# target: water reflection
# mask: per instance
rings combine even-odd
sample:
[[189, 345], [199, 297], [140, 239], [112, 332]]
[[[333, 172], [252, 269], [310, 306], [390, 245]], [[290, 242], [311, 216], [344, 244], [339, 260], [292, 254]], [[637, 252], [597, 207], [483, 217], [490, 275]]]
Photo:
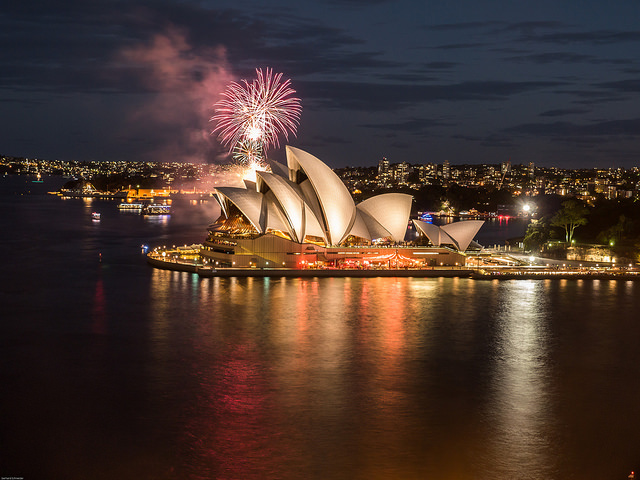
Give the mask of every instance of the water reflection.
[[155, 225], [159, 225], [163, 227], [168, 227], [170, 222], [170, 215], [145, 215], [144, 218], [145, 222]]
[[[154, 358], [151, 392], [171, 401], [178, 436], [174, 469], [177, 478], [286, 478], [431, 478], [464, 480], [482, 478], [560, 478], [565, 456], [571, 459], [573, 440], [559, 424], [559, 417], [576, 423], [584, 417], [569, 414], [566, 399], [579, 400], [577, 393], [562, 390], [572, 377], [558, 375], [558, 366], [573, 372], [566, 364], [588, 344], [605, 364], [621, 363], [612, 345], [616, 337], [602, 323], [579, 308], [598, 313], [610, 300], [632, 311], [635, 288], [625, 283], [534, 281], [475, 281], [466, 279], [200, 278], [194, 275], [153, 270], [151, 285], [151, 348]], [[598, 377], [591, 390], [592, 395], [607, 382]], [[557, 346], [556, 336], [572, 339], [566, 347]], [[569, 310], [579, 310], [581, 319], [570, 320]], [[580, 308], [562, 299], [578, 298]]]
[[488, 407], [487, 415], [492, 428], [491, 443], [497, 478], [553, 478], [554, 467], [550, 441], [547, 434], [549, 410], [553, 408], [550, 389], [550, 372], [547, 363], [548, 334], [547, 317], [547, 295], [545, 282], [532, 281], [504, 282], [497, 285], [501, 301], [497, 315], [497, 334], [492, 386], [493, 396]]
[[96, 283], [93, 302], [92, 315], [92, 333], [103, 335], [107, 333], [107, 326], [106, 303], [102, 275], [99, 275]]

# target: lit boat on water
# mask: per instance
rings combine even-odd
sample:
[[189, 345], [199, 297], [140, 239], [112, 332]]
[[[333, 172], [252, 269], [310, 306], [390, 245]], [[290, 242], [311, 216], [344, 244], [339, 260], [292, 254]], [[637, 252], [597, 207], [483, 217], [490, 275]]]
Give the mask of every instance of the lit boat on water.
[[133, 203], [123, 202], [118, 205], [118, 209], [121, 210], [142, 210], [144, 206], [142, 203]]
[[166, 204], [150, 204], [144, 206], [141, 213], [144, 215], [169, 215], [171, 212], [171, 206]]
[[101, 218], [101, 214], [98, 212], [92, 212], [92, 219], [95, 220], [100, 220]]

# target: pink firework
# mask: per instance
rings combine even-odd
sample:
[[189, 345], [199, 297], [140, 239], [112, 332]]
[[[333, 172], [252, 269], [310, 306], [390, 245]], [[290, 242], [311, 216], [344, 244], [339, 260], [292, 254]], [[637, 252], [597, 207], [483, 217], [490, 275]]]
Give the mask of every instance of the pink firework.
[[291, 87], [288, 79], [281, 83], [282, 73], [274, 75], [272, 69], [267, 68], [264, 74], [261, 69], [256, 69], [257, 77], [251, 84], [243, 79], [240, 83], [232, 82], [222, 94], [223, 98], [215, 106], [215, 115], [210, 119], [217, 124], [212, 133], [217, 133], [222, 143], [230, 147], [230, 152], [239, 142], [248, 141], [259, 143], [265, 149], [270, 146], [279, 147], [279, 137], [283, 136], [288, 140], [290, 134], [295, 135], [299, 121], [301, 110], [300, 99], [293, 96], [295, 92]]

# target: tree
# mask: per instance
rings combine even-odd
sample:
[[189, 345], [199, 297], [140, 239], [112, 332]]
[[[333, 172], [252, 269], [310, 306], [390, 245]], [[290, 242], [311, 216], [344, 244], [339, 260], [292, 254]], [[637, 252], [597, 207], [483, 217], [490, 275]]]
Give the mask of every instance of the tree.
[[526, 233], [523, 241], [525, 249], [537, 252], [541, 251], [543, 246], [549, 239], [550, 235], [549, 224], [544, 218], [537, 220], [532, 220], [527, 227]]
[[603, 243], [616, 244], [621, 240], [626, 232], [630, 230], [632, 223], [623, 213], [619, 218], [618, 222], [614, 225], [605, 230], [598, 235], [598, 241]]
[[571, 199], [562, 203], [562, 207], [554, 216], [551, 221], [551, 225], [555, 227], [560, 227], [565, 230], [566, 238], [566, 242], [571, 243], [573, 239], [573, 235], [576, 228], [587, 223], [587, 216], [589, 212], [587, 208], [575, 199]]

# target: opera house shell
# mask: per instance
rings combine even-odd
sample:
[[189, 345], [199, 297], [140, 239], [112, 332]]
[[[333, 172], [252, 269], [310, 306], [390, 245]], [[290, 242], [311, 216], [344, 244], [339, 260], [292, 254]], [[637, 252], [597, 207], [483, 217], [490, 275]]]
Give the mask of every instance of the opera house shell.
[[[372, 197], [356, 205], [350, 193], [339, 177], [324, 163], [313, 155], [291, 146], [286, 146], [287, 165], [271, 162], [271, 172], [256, 172], [256, 182], [245, 181], [245, 188], [227, 187], [216, 187], [215, 195], [223, 213], [209, 228], [208, 238], [203, 244], [201, 255], [210, 263], [222, 267], [297, 268], [330, 266], [385, 267], [402, 265], [464, 265], [464, 252], [483, 222], [459, 222], [441, 227], [414, 221], [417, 231], [429, 239], [430, 247], [411, 246], [405, 243], [413, 196], [401, 193], [388, 193]], [[462, 228], [455, 225], [472, 224]]]

